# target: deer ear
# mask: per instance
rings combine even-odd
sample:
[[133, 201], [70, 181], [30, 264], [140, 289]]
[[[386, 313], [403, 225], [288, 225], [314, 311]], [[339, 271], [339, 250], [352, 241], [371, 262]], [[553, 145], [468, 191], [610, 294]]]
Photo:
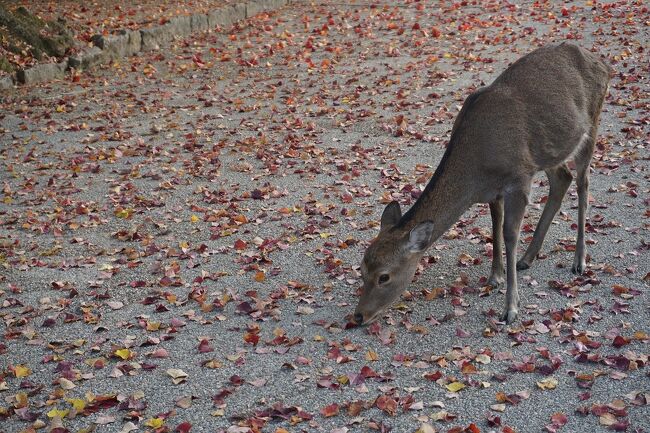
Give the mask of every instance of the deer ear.
[[382, 214], [381, 219], [380, 231], [392, 227], [398, 223], [402, 215], [401, 209], [399, 204], [397, 201], [393, 201], [387, 205]]
[[426, 250], [430, 244], [434, 226], [433, 222], [429, 221], [425, 221], [420, 223], [411, 230], [409, 234], [409, 238], [406, 247], [410, 253], [420, 253]]

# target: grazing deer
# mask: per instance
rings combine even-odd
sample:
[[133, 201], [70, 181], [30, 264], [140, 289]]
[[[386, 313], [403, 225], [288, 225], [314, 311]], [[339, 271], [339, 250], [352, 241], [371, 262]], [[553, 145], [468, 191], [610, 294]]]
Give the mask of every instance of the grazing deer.
[[[516, 270], [527, 269], [536, 257], [552, 220], [559, 208], [573, 177], [567, 166], [569, 159], [575, 162], [578, 199], [578, 225], [577, 242], [572, 272], [582, 274], [586, 269], [584, 232], [588, 200], [589, 167], [597, 135], [599, 116], [608, 86], [610, 68], [589, 51], [571, 44], [564, 43], [538, 49], [521, 58], [505, 70], [493, 83], [474, 92], [465, 101], [453, 125], [449, 144], [436, 171], [416, 203], [403, 216], [398, 202], [392, 201], [382, 213], [379, 234], [366, 251], [360, 268], [363, 281], [361, 296], [353, 318], [358, 325], [372, 323], [384, 311], [392, 305], [411, 282], [421, 258], [429, 247], [474, 203], [489, 203], [492, 222], [493, 260], [488, 284], [494, 287], [503, 286], [505, 273], [501, 238], [505, 243], [507, 278], [506, 304], [501, 320], [509, 324], [517, 318], [519, 299]], [[517, 244], [533, 176], [543, 169], [548, 177], [550, 192], [532, 241], [522, 258], [517, 263]]]

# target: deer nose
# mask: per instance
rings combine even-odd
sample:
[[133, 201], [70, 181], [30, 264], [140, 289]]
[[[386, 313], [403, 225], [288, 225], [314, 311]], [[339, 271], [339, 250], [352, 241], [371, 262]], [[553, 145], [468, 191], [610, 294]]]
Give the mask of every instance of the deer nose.
[[362, 314], [360, 313], [355, 313], [353, 319], [354, 317], [354, 320], [357, 325], [361, 325], [362, 324], [364, 319]]

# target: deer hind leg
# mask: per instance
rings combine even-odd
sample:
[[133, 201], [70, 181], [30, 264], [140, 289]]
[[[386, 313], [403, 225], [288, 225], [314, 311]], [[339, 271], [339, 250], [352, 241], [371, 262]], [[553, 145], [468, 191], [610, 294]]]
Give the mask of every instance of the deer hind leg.
[[506, 306], [503, 314], [501, 320], [509, 324], [516, 320], [518, 314], [519, 300], [516, 263], [517, 261], [517, 249], [520, 229], [528, 199], [528, 193], [530, 186], [530, 178], [524, 183], [520, 184], [520, 189], [508, 191], [504, 196], [504, 220], [503, 235], [505, 244], [506, 256], [507, 283], [506, 296]]
[[578, 230], [574, 260], [572, 268], [572, 272], [579, 275], [584, 273], [586, 269], [586, 260], [585, 237], [584, 239], [586, 216], [588, 208], [589, 184], [589, 173], [590, 165], [595, 143], [596, 132], [595, 127], [591, 134], [585, 141], [584, 145], [575, 156], [576, 172], [576, 179], [578, 199], [578, 221], [577, 228]]
[[545, 170], [549, 181], [549, 194], [548, 199], [534, 233], [532, 241], [522, 258], [517, 263], [517, 270], [523, 270], [528, 269], [539, 253], [548, 230], [553, 219], [560, 208], [563, 199], [568, 189], [573, 178], [570, 171], [567, 166], [564, 164]]
[[505, 283], [505, 270], [503, 260], [503, 249], [502, 245], [503, 241], [504, 204], [503, 197], [500, 197], [489, 204], [492, 222], [492, 230], [493, 256], [491, 273], [486, 285], [489, 285], [496, 289], [500, 288]]

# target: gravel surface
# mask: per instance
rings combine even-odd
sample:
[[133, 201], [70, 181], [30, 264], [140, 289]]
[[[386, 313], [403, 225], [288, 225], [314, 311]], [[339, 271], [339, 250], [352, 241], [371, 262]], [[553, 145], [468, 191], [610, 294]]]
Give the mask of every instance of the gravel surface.
[[[649, 12], [640, 2], [613, 3], [569, 2], [519, 6], [498, 2], [442, 4], [424, 1], [387, 4], [316, 2], [296, 5], [252, 19], [229, 31], [199, 34], [156, 52], [145, 53], [84, 73], [81, 79], [20, 88], [4, 96], [0, 122], [2, 176], [0, 208], [0, 432], [19, 432], [42, 426], [57, 432], [94, 428], [98, 431], [287, 432], [491, 432], [646, 432], [650, 430], [648, 348], [650, 325], [648, 233]], [[365, 247], [376, 234], [383, 205], [395, 198], [408, 208], [428, 180], [444, 151], [454, 119], [467, 94], [492, 80], [511, 62], [540, 45], [567, 40], [597, 51], [615, 70], [602, 115], [599, 142], [592, 166], [587, 275], [577, 278], [571, 274], [578, 200], [573, 184], [547, 236], [540, 259], [519, 275], [521, 299], [520, 319], [510, 327], [496, 322], [505, 295], [482, 288], [491, 263], [490, 222], [488, 205], [475, 205], [432, 248], [413, 284], [397, 306], [371, 327], [348, 327], [360, 279], [358, 268]], [[530, 240], [548, 191], [544, 176], [535, 179], [522, 237], [522, 250]]]

